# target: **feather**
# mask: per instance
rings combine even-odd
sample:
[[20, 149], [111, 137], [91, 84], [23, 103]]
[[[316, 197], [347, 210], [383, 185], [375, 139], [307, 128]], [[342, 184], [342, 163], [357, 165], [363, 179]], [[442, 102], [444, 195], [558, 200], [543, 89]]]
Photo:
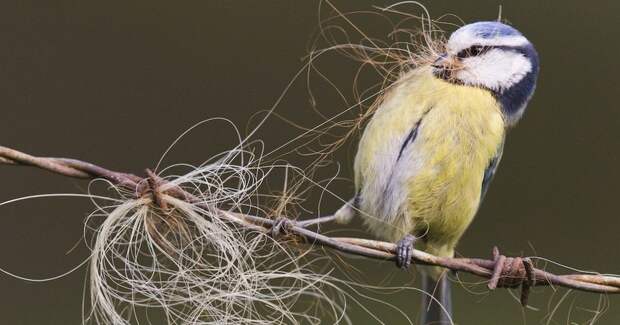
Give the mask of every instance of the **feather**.
[[489, 165], [485, 171], [482, 182], [481, 196], [480, 201], [482, 202], [488, 190], [490, 184], [496, 172], [498, 166], [501, 160], [503, 154], [504, 142], [502, 141], [501, 145], [498, 147], [497, 152], [490, 162]]

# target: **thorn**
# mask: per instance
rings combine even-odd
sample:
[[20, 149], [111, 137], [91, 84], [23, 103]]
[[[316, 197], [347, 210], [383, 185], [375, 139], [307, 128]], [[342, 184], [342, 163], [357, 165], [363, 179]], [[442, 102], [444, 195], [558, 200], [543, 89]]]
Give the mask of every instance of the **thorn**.
[[153, 198], [153, 202], [164, 211], [168, 211], [168, 206], [166, 202], [161, 198], [161, 194], [162, 194], [159, 190], [159, 184], [160, 186], [159, 178], [156, 174], [149, 169], [146, 169], [147, 178], [146, 178], [149, 188]]
[[534, 267], [533, 263], [530, 258], [524, 258], [522, 261], [524, 269], [525, 269], [526, 277], [522, 284], [520, 301], [523, 307], [527, 307], [528, 300], [531, 287], [535, 285], [535, 280]]
[[492, 275], [488, 284], [488, 289], [492, 290], [496, 289], [499, 283], [500, 277], [504, 267], [506, 261], [506, 257], [504, 255], [500, 255], [498, 247], [494, 246], [492, 251], [493, 255], [493, 259], [495, 263]]
[[281, 233], [283, 229], [285, 234], [286, 234], [291, 227], [292, 227], [293, 223], [292, 221], [285, 217], [278, 217], [274, 222], [271, 228], [271, 235], [273, 238], [277, 238]]

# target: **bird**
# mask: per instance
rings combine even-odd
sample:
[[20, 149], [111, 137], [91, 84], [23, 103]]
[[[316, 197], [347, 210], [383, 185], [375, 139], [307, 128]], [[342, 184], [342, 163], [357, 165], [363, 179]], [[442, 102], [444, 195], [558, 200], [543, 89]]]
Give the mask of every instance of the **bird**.
[[[474, 218], [494, 176], [502, 157], [506, 134], [521, 118], [535, 90], [539, 72], [539, 56], [533, 44], [520, 32], [510, 25], [497, 21], [481, 21], [462, 26], [454, 31], [447, 40], [442, 53], [423, 64], [404, 73], [389, 87], [362, 134], [354, 161], [355, 196], [335, 213], [336, 220], [344, 224], [357, 215], [361, 216], [365, 225], [374, 236], [397, 244], [396, 265], [402, 268], [410, 268], [414, 244], [426, 252], [441, 257], [453, 257], [456, 245]], [[451, 324], [451, 308], [450, 285], [444, 270], [438, 267], [421, 268], [423, 291], [431, 293], [423, 298], [422, 324]]]

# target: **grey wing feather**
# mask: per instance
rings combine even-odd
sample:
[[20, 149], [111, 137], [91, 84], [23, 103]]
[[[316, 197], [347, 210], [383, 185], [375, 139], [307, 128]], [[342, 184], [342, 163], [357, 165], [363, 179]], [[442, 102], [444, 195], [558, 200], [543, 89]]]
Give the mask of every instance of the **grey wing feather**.
[[498, 148], [495, 156], [491, 160], [488, 167], [486, 169], [483, 176], [481, 194], [481, 201], [483, 200], [488, 190], [490, 184], [495, 174], [502, 157], [504, 145], [504, 141], [503, 140]]

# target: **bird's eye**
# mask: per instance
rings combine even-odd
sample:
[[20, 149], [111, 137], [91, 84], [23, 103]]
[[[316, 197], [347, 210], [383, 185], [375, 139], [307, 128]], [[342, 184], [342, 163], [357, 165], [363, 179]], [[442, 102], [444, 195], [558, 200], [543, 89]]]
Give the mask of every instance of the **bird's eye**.
[[481, 46], [472, 46], [469, 51], [470, 56], [476, 56], [482, 53], [484, 48]]

